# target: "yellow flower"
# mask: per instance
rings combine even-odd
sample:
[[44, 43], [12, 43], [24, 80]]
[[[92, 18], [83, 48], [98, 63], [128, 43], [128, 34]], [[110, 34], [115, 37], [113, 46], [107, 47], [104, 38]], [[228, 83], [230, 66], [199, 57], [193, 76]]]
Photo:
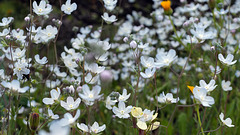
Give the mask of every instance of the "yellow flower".
[[143, 114], [142, 109], [143, 108], [138, 107], [134, 107], [131, 109], [131, 113], [133, 117], [138, 118], [142, 117]]
[[193, 94], [193, 91], [194, 87], [192, 86], [187, 86], [191, 91]]
[[169, 0], [165, 1], [162, 1], [161, 4], [162, 8], [163, 7], [165, 11], [167, 11], [171, 9], [171, 1]]
[[148, 130], [151, 131], [156, 129], [160, 126], [160, 122], [157, 121], [155, 122], [148, 127]]
[[140, 128], [142, 130], [147, 130], [148, 127], [147, 126], [146, 122], [140, 121], [138, 121], [137, 124], [138, 128]]
[[148, 126], [147, 123], [143, 121], [138, 120], [137, 124], [138, 128], [140, 128], [142, 130], [151, 131], [156, 129], [160, 126], [160, 122], [158, 121], [153, 122], [153, 120], [155, 120], [158, 114], [159, 113], [154, 113], [156, 114], [152, 116], [151, 123], [147, 122], [150, 124]]

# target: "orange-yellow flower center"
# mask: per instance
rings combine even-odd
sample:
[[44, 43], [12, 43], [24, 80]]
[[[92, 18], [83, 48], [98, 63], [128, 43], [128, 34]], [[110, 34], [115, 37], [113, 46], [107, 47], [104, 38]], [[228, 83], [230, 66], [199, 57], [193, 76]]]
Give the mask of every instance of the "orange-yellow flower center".
[[170, 10], [171, 8], [171, 1], [169, 0], [165, 1], [163, 1], [162, 0], [161, 5], [164, 9], [165, 10]]
[[193, 91], [194, 87], [192, 86], [187, 86], [191, 91], [193, 94]]

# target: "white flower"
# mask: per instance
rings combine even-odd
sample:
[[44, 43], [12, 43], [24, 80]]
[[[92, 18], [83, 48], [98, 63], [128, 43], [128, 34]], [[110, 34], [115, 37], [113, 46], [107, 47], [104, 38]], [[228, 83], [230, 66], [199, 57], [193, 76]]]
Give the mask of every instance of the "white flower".
[[96, 122], [94, 122], [94, 123], [90, 128], [91, 132], [96, 134], [103, 131], [104, 129], [105, 131], [106, 125], [105, 124], [101, 126], [98, 126], [100, 125]]
[[152, 111], [147, 109], [146, 108], [143, 112], [142, 118], [141, 116], [138, 120], [143, 121], [141, 122], [146, 122], [152, 120], [154, 111]]
[[97, 54], [94, 56], [97, 61], [106, 61], [108, 58], [109, 53], [107, 51], [106, 53], [99, 55]]
[[13, 60], [21, 58], [24, 56], [25, 56], [26, 49], [21, 50], [20, 48], [16, 48], [15, 52], [13, 52], [12, 56], [13, 54]]
[[40, 25], [36, 30], [36, 27], [34, 25], [29, 28], [25, 28], [28, 29], [26, 30], [34, 34], [40, 31], [41, 29], [42, 31], [42, 27]]
[[238, 70], [236, 70], [235, 75], [237, 78], [240, 77], [240, 71]]
[[26, 42], [25, 41], [26, 36], [22, 35], [24, 34], [24, 31], [22, 30], [16, 31], [14, 28], [12, 31], [12, 36], [22, 43]]
[[3, 17], [2, 20], [2, 22], [0, 22], [0, 26], [6, 27], [5, 26], [9, 25], [14, 18], [12, 17]]
[[117, 2], [117, 0], [103, 0], [104, 4], [109, 6], [110, 5], [115, 5]]
[[224, 14], [228, 13], [229, 10], [227, 9], [225, 10], [222, 8], [218, 10], [216, 9], [214, 9], [214, 12], [220, 14], [220, 15], [224, 15]]
[[26, 62], [25, 60], [25, 62], [22, 60], [18, 59], [18, 61], [14, 64], [14, 68], [13, 71], [14, 71], [13, 75], [15, 75], [16, 74], [19, 80], [23, 78], [23, 74], [26, 75], [27, 75], [31, 72], [29, 71], [31, 70], [27, 69], [28, 65]]
[[77, 127], [83, 131], [83, 132], [87, 133], [88, 131], [88, 134], [90, 130], [90, 133], [97, 134], [101, 132], [106, 129], [106, 125], [105, 124], [101, 126], [99, 126], [99, 124], [95, 121], [93, 125], [88, 127], [88, 126], [83, 123], [79, 124], [80, 123], [77, 123]]
[[62, 121], [54, 121], [50, 123], [50, 129], [49, 127], [50, 133], [48, 133], [45, 131], [41, 130], [39, 131], [39, 135], [69, 135], [70, 128], [68, 127], [70, 126], [62, 126], [60, 122]]
[[50, 25], [46, 26], [46, 28], [42, 30], [38, 33], [38, 37], [39, 35], [42, 41], [43, 42], [47, 42], [52, 39], [55, 38], [55, 37], [58, 32], [57, 28]]
[[201, 23], [197, 23], [199, 24], [194, 24], [195, 30], [193, 29], [190, 30], [192, 34], [198, 38], [199, 39], [204, 40], [209, 39], [213, 39], [215, 37], [215, 33], [214, 33], [211, 31], [205, 32], [205, 30], [207, 26], [206, 26]]
[[80, 123], [77, 123], [77, 127], [82, 130], [82, 131], [86, 133], [89, 132], [88, 126], [83, 123], [79, 124]]
[[175, 50], [171, 49], [170, 49], [168, 53], [158, 53], [156, 56], [156, 61], [155, 66], [159, 68], [167, 66], [171, 66], [170, 65], [173, 61], [177, 59], [176, 52]]
[[46, 83], [45, 83], [48, 88], [55, 88], [55, 87], [60, 85], [61, 81], [57, 79], [56, 81], [50, 80], [46, 80]]
[[84, 93], [79, 93], [79, 95], [82, 99], [87, 101], [90, 102], [94, 102], [94, 101], [99, 99], [102, 95], [99, 95], [100, 91], [101, 91], [101, 87], [97, 85], [92, 88], [94, 89], [90, 90], [87, 84], [84, 84], [82, 87], [82, 92]]
[[234, 56], [232, 54], [228, 54], [226, 58], [226, 60], [221, 53], [219, 55], [218, 53], [218, 58], [221, 62], [222, 63], [228, 66], [235, 64], [237, 61], [238, 60], [233, 61]]
[[228, 81], [222, 80], [221, 84], [224, 91], [231, 91], [232, 89], [231, 85], [230, 87], [231, 83], [232, 82]]
[[219, 116], [224, 125], [228, 126], [229, 127], [234, 127], [234, 125], [232, 125], [232, 120], [230, 118], [226, 118], [224, 121], [223, 117], [224, 119], [224, 114], [222, 112]]
[[9, 32], [9, 29], [5, 29], [1, 32], [0, 33], [0, 37], [3, 37], [9, 34], [10, 30]]
[[91, 32], [92, 26], [85, 26], [87, 27], [82, 27], [80, 28], [80, 32], [85, 36]]
[[63, 61], [66, 67], [67, 67], [71, 70], [75, 70], [76, 67], [78, 67], [78, 63], [77, 65], [76, 61], [74, 61], [72, 56], [68, 54], [66, 57], [64, 52], [63, 54], [62, 52], [61, 56], [63, 59]]
[[52, 119], [58, 119], [59, 117], [60, 116], [56, 114], [55, 116], [53, 112], [49, 107], [48, 109], [48, 116]]
[[38, 6], [36, 1], [33, 2], [33, 12], [34, 12], [38, 15], [45, 15], [49, 14], [52, 10], [52, 6], [50, 4], [46, 4], [46, 1], [45, 0], [41, 0], [39, 6]]
[[199, 87], [195, 86], [197, 87], [194, 87], [193, 92], [194, 98], [198, 100], [203, 106], [207, 107], [211, 107], [211, 104], [212, 106], [215, 102], [214, 103], [214, 98], [210, 97], [212, 96], [207, 96], [207, 90], [205, 88]]
[[112, 109], [112, 106], [116, 104], [114, 103], [118, 102], [115, 100], [111, 100], [111, 97], [109, 96], [107, 96], [105, 103], [106, 108], [108, 109]]
[[109, 50], [111, 47], [111, 43], [110, 45], [108, 41], [98, 41], [97, 44], [97, 46], [99, 46], [105, 51]]
[[10, 82], [3, 81], [1, 84], [2, 86], [11, 90], [14, 91], [21, 93], [25, 93], [29, 88], [28, 86], [21, 88], [20, 86], [20, 82], [17, 80], [13, 80]]
[[52, 89], [50, 92], [51, 98], [45, 98], [42, 100], [44, 104], [51, 105], [56, 101], [57, 101], [61, 93], [60, 89], [58, 88], [56, 89]]
[[192, 36], [194, 37], [187, 35], [185, 40], [184, 38], [183, 41], [184, 43], [195, 44], [199, 42], [198, 39], [194, 36]]
[[71, 5], [71, 0], [67, 0], [66, 3], [61, 6], [61, 11], [62, 11], [66, 14], [70, 15], [71, 13], [72, 12], [76, 10], [77, 8], [77, 4], [76, 3], [72, 3]]
[[0, 69], [0, 78], [4, 79], [5, 78], [4, 71], [3, 69]]
[[154, 74], [156, 70], [155, 68], [150, 69], [152, 68], [149, 68], [145, 69], [145, 74], [144, 72], [140, 72], [140, 75], [144, 78], [151, 78]]
[[101, 17], [102, 17], [104, 21], [108, 24], [110, 24], [116, 21], [117, 21], [116, 16], [115, 15], [109, 16], [109, 14], [105, 12]]
[[209, 92], [213, 91], [217, 86], [216, 84], [215, 86], [215, 80], [212, 79], [209, 83], [208, 85], [204, 80], [200, 80], [199, 83], [200, 83], [200, 87], [204, 88]]
[[129, 113], [131, 112], [132, 106], [128, 106], [126, 107], [124, 102], [119, 102], [118, 105], [118, 109], [115, 105], [112, 110], [115, 115], [120, 118], [124, 118], [125, 119], [130, 117]]
[[161, 92], [163, 93], [159, 95], [161, 96], [157, 97], [158, 102], [163, 103], [177, 103], [179, 100], [179, 98], [173, 98], [173, 94], [171, 93], [167, 93], [166, 96], [164, 92]]
[[77, 108], [78, 108], [79, 105], [81, 101], [80, 97], [79, 99], [78, 97], [76, 101], [74, 101], [73, 97], [68, 97], [67, 100], [67, 102], [61, 101], [60, 103], [62, 107], [69, 111], [69, 110], [73, 110]]
[[89, 65], [89, 68], [91, 72], [98, 74], [104, 71], [105, 69], [106, 68], [102, 66], [98, 66], [98, 64], [96, 63], [91, 63], [93, 64]]
[[80, 114], [80, 110], [78, 109], [74, 117], [69, 113], [65, 113], [64, 116], [64, 118], [60, 120], [60, 122], [62, 126], [66, 126], [72, 124], [79, 118]]
[[[154, 130], [158, 128], [160, 124], [161, 123], [157, 121], [153, 122], [156, 118], [158, 114], [159, 113], [155, 113], [153, 116], [154, 111], [149, 111], [151, 110], [145, 109], [142, 113], [142, 108], [138, 107], [134, 107], [131, 109], [131, 113], [133, 117], [137, 118], [137, 122], [136, 124], [141, 130], [145, 130], [149, 131], [150, 130]], [[148, 127], [147, 123], [150, 124]], [[151, 125], [150, 123], [151, 121]]]
[[34, 55], [36, 56], [34, 57], [37, 63], [43, 65], [47, 63], [48, 62], [47, 57], [43, 57], [41, 60], [39, 54], [36, 54], [38, 55]]
[[[212, 73], [215, 73], [215, 66], [214, 68], [211, 64], [209, 67]], [[216, 69], [216, 74], [217, 74], [221, 73], [221, 69], [218, 65]]]
[[118, 0], [103, 0], [105, 8], [110, 11], [111, 11], [115, 8], [117, 1]]
[[149, 58], [142, 56], [141, 55], [140, 61], [141, 59], [141, 63], [144, 67], [149, 68], [153, 68], [154, 66], [154, 59], [151, 57], [147, 57]]
[[130, 97], [131, 93], [127, 94], [127, 90], [125, 89], [123, 89], [123, 91], [122, 96], [120, 93], [119, 96], [118, 101], [123, 101], [124, 102], [125, 101]]
[[93, 77], [91, 74], [92, 73], [88, 73], [85, 77], [85, 82], [89, 84], [93, 84], [97, 82], [99, 78], [99, 75], [97, 75]]
[[149, 43], [142, 44], [144, 43], [140, 42], [138, 46], [138, 48], [142, 49], [146, 49], [149, 48]]

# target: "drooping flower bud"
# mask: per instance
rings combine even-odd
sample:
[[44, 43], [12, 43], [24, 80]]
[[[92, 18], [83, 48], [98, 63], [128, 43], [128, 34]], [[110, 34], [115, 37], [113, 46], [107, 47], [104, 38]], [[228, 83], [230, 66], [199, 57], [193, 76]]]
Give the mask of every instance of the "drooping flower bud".
[[29, 121], [30, 129], [34, 131], [36, 131], [38, 127], [40, 121], [39, 116], [39, 114], [37, 113], [31, 113], [29, 117]]

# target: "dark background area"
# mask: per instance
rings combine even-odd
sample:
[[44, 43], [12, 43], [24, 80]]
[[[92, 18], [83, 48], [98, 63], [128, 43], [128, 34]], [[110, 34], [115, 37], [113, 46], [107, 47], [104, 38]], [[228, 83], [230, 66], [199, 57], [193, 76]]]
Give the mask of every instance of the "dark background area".
[[[107, 10], [105, 10], [101, 0], [71, 0], [71, 3], [76, 2], [78, 7], [76, 11], [75, 11], [70, 15], [66, 15], [63, 17], [63, 21], [57, 42], [58, 50], [58, 57], [63, 50], [63, 46], [70, 47], [70, 40], [76, 37], [76, 33], [72, 31], [73, 26], [82, 27], [90, 25], [94, 26], [93, 29], [95, 29], [101, 26], [102, 20], [101, 15]], [[14, 17], [14, 22], [12, 26], [13, 29], [20, 28], [25, 30], [28, 26], [24, 19], [30, 12], [30, 0], [0, 0], [0, 18], [5, 17]], [[154, 10], [152, 8], [153, 0], [137, 0], [133, 3], [129, 3], [128, 0], [118, 0], [117, 7], [109, 14], [113, 14], [117, 16], [118, 22], [125, 19], [127, 14], [131, 14], [133, 10], [142, 12], [142, 15], [146, 17], [150, 17], [150, 13]], [[53, 11], [49, 15], [49, 17], [44, 24], [43, 28], [47, 25], [54, 25], [52, 21], [53, 18], [60, 19], [61, 11], [61, 6], [60, 1], [63, 5], [67, 0], [49, 0], [49, 3], [53, 6]], [[105, 28], [112, 31], [107, 31], [103, 35], [110, 37], [114, 32], [118, 29], [114, 27], [106, 28], [114, 25], [107, 26], [109, 25], [104, 24]], [[177, 2], [173, 1], [172, 6], [173, 8], [177, 6], [181, 2]], [[45, 47], [38, 47], [42, 50], [36, 50], [42, 52], [47, 48]], [[35, 0], [39, 4], [41, 0]], [[33, 15], [37, 18], [36, 14]], [[35, 24], [38, 26], [40, 24]], [[51, 46], [50, 49], [51, 51]]]

